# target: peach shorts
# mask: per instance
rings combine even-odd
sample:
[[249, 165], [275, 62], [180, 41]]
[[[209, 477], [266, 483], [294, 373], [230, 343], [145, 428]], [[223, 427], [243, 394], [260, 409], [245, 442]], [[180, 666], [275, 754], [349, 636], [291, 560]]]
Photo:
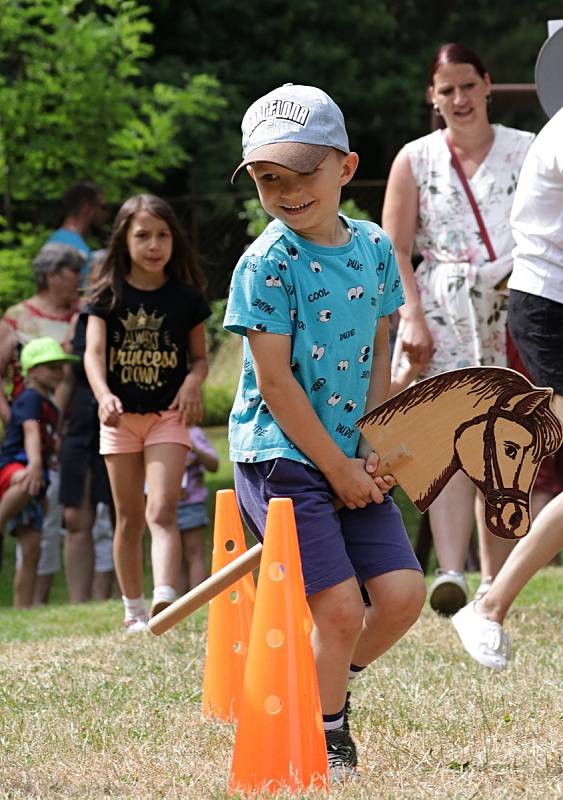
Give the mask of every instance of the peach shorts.
[[121, 416], [117, 427], [112, 427], [100, 424], [100, 451], [101, 455], [140, 453], [148, 446], [158, 444], [171, 443], [183, 445], [189, 449], [190, 441], [187, 426], [181, 425], [178, 410], [167, 410], [159, 413], [140, 414], [136, 413], [125, 413]]

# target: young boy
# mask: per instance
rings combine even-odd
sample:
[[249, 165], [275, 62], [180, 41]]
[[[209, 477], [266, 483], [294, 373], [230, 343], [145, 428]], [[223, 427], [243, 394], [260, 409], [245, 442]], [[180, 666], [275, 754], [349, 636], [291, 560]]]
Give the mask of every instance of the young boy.
[[49, 398], [63, 378], [63, 363], [78, 359], [65, 353], [57, 341], [49, 337], [40, 337], [24, 345], [20, 355], [22, 373], [26, 380], [26, 387], [13, 403], [0, 456], [0, 532], [11, 521], [13, 534], [18, 537], [21, 547], [22, 560], [14, 576], [14, 607], [27, 608], [32, 605], [40, 546], [41, 531], [43, 519], [43, 499], [47, 488], [49, 461], [55, 449], [55, 435], [59, 412]]
[[[329, 96], [317, 88], [287, 84], [255, 102], [243, 116], [243, 159], [231, 181], [246, 170], [256, 185], [262, 206], [274, 219], [235, 266], [224, 327], [244, 337], [243, 369], [230, 421], [230, 455], [235, 464], [235, 486], [243, 517], [258, 539], [263, 533], [268, 501], [273, 497], [291, 497], [295, 511], [305, 587], [314, 622], [313, 640], [331, 775], [337, 779], [352, 774], [357, 762], [355, 746], [349, 732], [347, 682], [399, 639], [418, 618], [424, 599], [424, 582], [398, 510], [386, 492], [394, 482], [391, 476], [373, 479], [380, 458], [361, 440], [353, 422], [387, 398], [390, 384], [388, 317], [404, 300], [391, 241], [376, 224], [344, 218], [339, 212], [341, 188], [353, 178], [359, 156], [350, 150], [342, 113]], [[359, 583], [368, 591], [371, 605], [365, 609]]]

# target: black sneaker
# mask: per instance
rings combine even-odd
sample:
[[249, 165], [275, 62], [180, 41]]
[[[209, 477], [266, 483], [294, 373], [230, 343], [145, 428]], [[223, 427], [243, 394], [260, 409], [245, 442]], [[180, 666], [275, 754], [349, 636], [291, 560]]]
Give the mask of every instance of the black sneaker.
[[341, 781], [353, 777], [357, 763], [357, 754], [355, 744], [348, 731], [341, 728], [333, 730], [325, 731], [329, 772], [330, 778], [336, 781]]

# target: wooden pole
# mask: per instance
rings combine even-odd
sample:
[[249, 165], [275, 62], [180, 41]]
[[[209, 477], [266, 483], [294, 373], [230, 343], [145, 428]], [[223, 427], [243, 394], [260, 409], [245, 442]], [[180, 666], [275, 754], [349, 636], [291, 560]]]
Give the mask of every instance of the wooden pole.
[[259, 566], [262, 552], [262, 544], [258, 543], [229, 564], [211, 576], [189, 592], [181, 597], [149, 621], [149, 628], [154, 635], [161, 635], [208, 602], [221, 592], [227, 589], [235, 582]]

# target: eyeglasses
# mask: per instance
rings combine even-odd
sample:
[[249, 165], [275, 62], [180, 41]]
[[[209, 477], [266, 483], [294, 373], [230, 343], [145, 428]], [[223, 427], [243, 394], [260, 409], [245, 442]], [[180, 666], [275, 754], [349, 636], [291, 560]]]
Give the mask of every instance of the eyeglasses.
[[59, 272], [63, 270], [63, 269], [67, 269], [75, 273], [81, 273], [82, 269], [82, 266], [78, 266], [65, 264], [56, 271]]

